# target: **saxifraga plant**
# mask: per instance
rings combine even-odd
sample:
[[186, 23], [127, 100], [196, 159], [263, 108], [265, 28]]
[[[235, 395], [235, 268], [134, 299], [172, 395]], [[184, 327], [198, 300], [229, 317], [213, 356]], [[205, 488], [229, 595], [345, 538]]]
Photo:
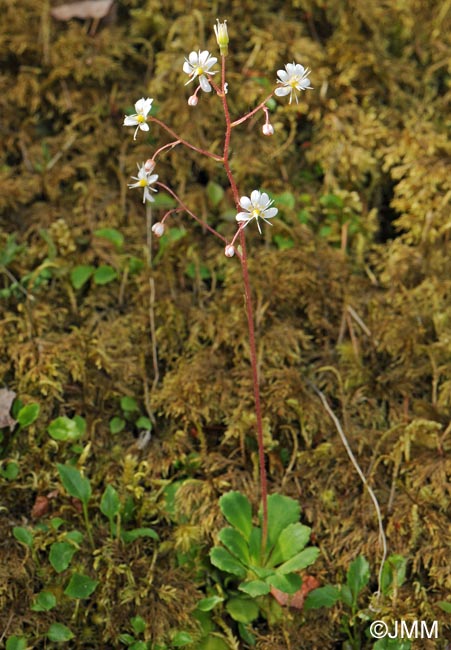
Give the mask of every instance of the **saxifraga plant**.
[[[143, 97], [135, 103], [135, 114], [124, 117], [124, 125], [135, 127], [134, 136], [135, 140], [139, 131], [149, 132], [149, 123], [158, 125], [172, 137], [172, 141], [162, 146], [143, 164], [138, 166], [138, 172], [129, 187], [143, 189], [143, 203], [154, 201], [152, 193], [161, 189], [169, 193], [178, 206], [166, 212], [161, 220], [153, 224], [152, 231], [159, 238], [165, 233], [165, 223], [170, 216], [185, 213], [202, 225], [204, 229], [222, 241], [226, 257], [231, 258], [236, 255], [241, 263], [246, 310], [255, 407], [259, 462], [259, 473], [262, 515], [259, 548], [262, 563], [267, 555], [267, 543], [273, 544], [275, 540], [269, 539], [268, 506], [268, 495], [263, 434], [262, 413], [259, 384], [253, 309], [246, 246], [245, 227], [254, 220], [261, 234], [261, 222], [272, 225], [270, 221], [279, 212], [267, 193], [258, 189], [251, 190], [250, 196], [241, 195], [230, 164], [230, 146], [233, 129], [261, 111], [265, 114], [265, 122], [261, 130], [265, 136], [271, 136], [275, 131], [269, 120], [268, 102], [275, 95], [281, 97], [289, 95], [290, 104], [303, 90], [310, 89], [309, 70], [296, 63], [288, 63], [284, 69], [278, 71], [277, 87], [255, 108], [238, 119], [231, 119], [228, 102], [228, 85], [226, 79], [226, 60], [229, 40], [227, 24], [219, 22], [214, 28], [221, 58], [220, 82], [216, 82], [214, 76], [220, 72], [214, 68], [219, 60], [207, 51], [192, 51], [183, 63], [183, 71], [189, 78], [186, 83], [197, 82], [198, 86], [188, 100], [189, 106], [194, 107], [198, 104], [200, 94], [214, 91], [221, 102], [225, 123], [222, 156], [201, 148], [180, 137], [162, 121], [151, 115], [153, 99]], [[196, 215], [172, 189], [159, 180], [158, 174], [154, 173], [158, 156], [165, 150], [171, 150], [178, 145], [182, 145], [221, 164], [226, 172], [235, 203], [237, 228], [231, 239], [226, 238]]]

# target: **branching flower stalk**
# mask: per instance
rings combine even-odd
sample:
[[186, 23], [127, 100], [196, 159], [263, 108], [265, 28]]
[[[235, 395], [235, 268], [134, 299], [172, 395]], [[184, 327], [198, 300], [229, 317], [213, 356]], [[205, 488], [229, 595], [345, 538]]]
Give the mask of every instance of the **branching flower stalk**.
[[[150, 115], [153, 99], [143, 97], [135, 103], [136, 114], [124, 117], [124, 125], [135, 127], [134, 140], [139, 131], [149, 131], [149, 123], [156, 124], [165, 130], [175, 140], [162, 146], [144, 164], [138, 166], [138, 175], [132, 178], [137, 182], [129, 184], [129, 188], [140, 188], [144, 190], [143, 202], [154, 202], [152, 192], [157, 192], [157, 187], [167, 192], [176, 200], [178, 207], [167, 211], [161, 220], [153, 224], [152, 231], [158, 238], [164, 234], [166, 220], [182, 212], [186, 213], [225, 244], [224, 254], [230, 258], [236, 255], [241, 264], [247, 319], [257, 432], [260, 486], [262, 509], [262, 536], [261, 551], [264, 556], [268, 531], [268, 493], [263, 432], [262, 413], [257, 360], [253, 307], [246, 246], [245, 229], [248, 224], [255, 220], [261, 235], [260, 221], [272, 226], [269, 220], [277, 215], [278, 210], [265, 192], [255, 189], [247, 196], [241, 196], [230, 165], [230, 146], [232, 130], [261, 111], [266, 119], [262, 129], [263, 136], [271, 136], [275, 131], [270, 122], [267, 102], [274, 96], [290, 96], [290, 103], [302, 91], [311, 88], [308, 77], [309, 71], [299, 64], [290, 63], [277, 72], [279, 85], [257, 107], [235, 121], [231, 119], [227, 98], [228, 86], [226, 79], [226, 60], [229, 40], [226, 22], [218, 22], [214, 29], [221, 56], [221, 78], [219, 86], [213, 76], [219, 72], [213, 69], [218, 60], [207, 51], [192, 51], [183, 63], [183, 71], [190, 77], [185, 85], [198, 81], [199, 85], [188, 100], [188, 106], [195, 107], [198, 103], [200, 94], [214, 91], [221, 101], [225, 120], [225, 130], [223, 152], [222, 156], [196, 146], [183, 139], [162, 121]], [[223, 165], [231, 188], [237, 212], [236, 216], [237, 230], [230, 241], [190, 210], [174, 190], [158, 180], [158, 175], [153, 173], [158, 156], [164, 151], [171, 150], [178, 145], [182, 145]], [[234, 245], [239, 239], [239, 246]]]

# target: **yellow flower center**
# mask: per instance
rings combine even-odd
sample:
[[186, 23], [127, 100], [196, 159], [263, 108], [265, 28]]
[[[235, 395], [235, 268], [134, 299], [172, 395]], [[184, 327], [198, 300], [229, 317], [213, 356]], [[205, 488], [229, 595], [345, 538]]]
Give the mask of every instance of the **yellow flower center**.
[[200, 66], [199, 65], [196, 69], [196, 74], [199, 76], [203, 74], [204, 72], [203, 68]]
[[258, 218], [261, 214], [261, 213], [260, 209], [255, 208], [252, 212], [252, 217], [254, 218]]
[[138, 123], [142, 123], [146, 121], [146, 118], [142, 115], [137, 115], [137, 121]]
[[289, 81], [289, 85], [294, 89], [296, 89], [298, 82], [297, 78], [294, 78]]
[[140, 179], [139, 182], [139, 186], [142, 187], [146, 187], [147, 185], [147, 180], [145, 179]]

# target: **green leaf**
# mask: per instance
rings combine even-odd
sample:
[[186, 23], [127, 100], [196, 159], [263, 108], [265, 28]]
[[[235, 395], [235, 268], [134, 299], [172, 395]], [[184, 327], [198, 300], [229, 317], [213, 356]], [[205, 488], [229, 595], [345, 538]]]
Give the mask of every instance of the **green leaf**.
[[73, 545], [67, 542], [53, 542], [50, 548], [49, 557], [50, 563], [56, 572], [60, 573], [68, 568], [71, 562], [73, 556], [77, 550]]
[[29, 426], [31, 424], [38, 418], [40, 410], [40, 405], [36, 403], [32, 403], [25, 406], [21, 408], [16, 418], [20, 426], [23, 427]]
[[15, 636], [11, 636], [11, 638], [10, 636], [6, 642], [5, 649], [6, 650], [26, 650], [27, 642], [26, 643], [26, 638], [22, 637]]
[[211, 596], [213, 597], [208, 597], [201, 600], [197, 603], [196, 609], [203, 612], [207, 612], [212, 610], [216, 605], [224, 601], [224, 598], [217, 596]]
[[232, 618], [237, 621], [243, 623], [250, 623], [258, 617], [259, 613], [259, 608], [256, 602], [248, 598], [240, 597], [231, 597], [226, 604], [226, 609]]
[[146, 623], [144, 619], [140, 616], [139, 615], [132, 618], [131, 618], [130, 622], [132, 627], [135, 634], [141, 634], [145, 632], [146, 628]]
[[221, 530], [218, 536], [223, 545], [241, 562], [245, 565], [248, 565], [250, 561], [249, 549], [247, 544], [242, 535], [234, 528], [226, 527]]
[[145, 266], [143, 260], [134, 256], [130, 256], [129, 260], [128, 261], [128, 266], [130, 274], [133, 275], [139, 273], [144, 267]]
[[[268, 504], [268, 548], [272, 548], [283, 530], [290, 524], [299, 522], [300, 514], [300, 504], [295, 500], [286, 496], [278, 494], [273, 494], [268, 497], [267, 506]], [[262, 513], [260, 508], [259, 516], [261, 522]]]
[[406, 577], [407, 561], [402, 555], [394, 554], [388, 557], [384, 565], [382, 573], [381, 588], [384, 595], [389, 596], [394, 588], [400, 587], [404, 582]]
[[124, 237], [121, 232], [115, 229], [111, 228], [102, 228], [94, 231], [94, 235], [98, 237], [106, 239], [112, 243], [115, 247], [119, 249], [123, 246], [124, 242]]
[[274, 198], [276, 202], [276, 205], [281, 206], [287, 207], [291, 209], [295, 208], [295, 199], [294, 195], [290, 192], [287, 191], [277, 195]]
[[64, 642], [68, 641], [74, 637], [74, 635], [68, 627], [60, 623], [53, 623], [50, 627], [47, 633], [47, 637], [50, 641], [57, 642]]
[[0, 475], [4, 478], [8, 480], [12, 480], [16, 479], [19, 473], [19, 465], [15, 462], [12, 461], [7, 463], [6, 467], [0, 469]]
[[148, 650], [148, 646], [147, 642], [143, 641], [136, 641], [129, 646], [129, 650]]
[[119, 641], [129, 646], [130, 645], [135, 641], [135, 637], [129, 634], [125, 633], [119, 635]]
[[239, 585], [239, 590], [244, 592], [253, 598], [264, 595], [268, 594], [270, 590], [269, 584], [261, 580], [254, 580], [252, 581], [244, 582]]
[[267, 565], [274, 566], [286, 561], [295, 555], [303, 549], [309, 541], [311, 533], [311, 528], [300, 523], [295, 523], [289, 525], [281, 532], [272, 552]]
[[98, 581], [92, 579], [88, 576], [76, 573], [74, 573], [71, 578], [64, 592], [64, 594], [72, 598], [79, 599], [84, 599], [89, 597], [94, 591], [98, 585]]
[[114, 435], [121, 432], [124, 428], [126, 423], [124, 419], [121, 418], [116, 416], [111, 419], [109, 424], [110, 432], [110, 433]]
[[90, 265], [78, 265], [71, 271], [70, 278], [72, 285], [75, 289], [80, 289], [89, 279], [95, 271], [95, 267]]
[[100, 510], [108, 519], [112, 519], [119, 513], [120, 509], [120, 500], [117, 492], [112, 485], [108, 485], [105, 490], [102, 496], [100, 504]]
[[109, 265], [102, 265], [96, 269], [94, 273], [94, 280], [95, 284], [100, 285], [104, 285], [109, 283], [113, 281], [117, 278], [117, 272]]
[[193, 639], [192, 637], [188, 632], [180, 631], [175, 634], [172, 639], [172, 645], [176, 647], [180, 647], [193, 643]]
[[82, 476], [79, 470], [74, 467], [67, 465], [57, 464], [57, 468], [62, 482], [67, 492], [72, 496], [79, 499], [84, 503], [87, 504], [92, 494], [90, 483], [88, 479]]
[[48, 426], [47, 431], [52, 439], [62, 441], [74, 441], [80, 438], [85, 433], [86, 427], [86, 423], [84, 419], [79, 416], [73, 419], [66, 416], [61, 416], [52, 421]]
[[121, 409], [125, 412], [135, 412], [139, 411], [139, 408], [137, 403], [135, 399], [131, 397], [127, 396], [123, 396], [120, 401]]
[[439, 601], [436, 603], [444, 612], [448, 613], [451, 613], [451, 602], [445, 601]]
[[241, 532], [245, 540], [248, 541], [252, 530], [252, 510], [251, 505], [246, 496], [237, 491], [232, 491], [227, 493], [220, 498], [219, 503], [222, 513], [230, 524]]
[[149, 537], [153, 539], [159, 541], [159, 536], [153, 529], [149, 528], [140, 528], [127, 531], [122, 531], [121, 536], [122, 540], [126, 543], [134, 542], [137, 539], [144, 537]]
[[340, 599], [343, 603], [349, 607], [353, 607], [353, 597], [350, 589], [347, 584], [343, 584], [345, 585], [341, 585], [340, 592]]
[[82, 543], [84, 539], [84, 534], [77, 530], [73, 530], [66, 533], [66, 539], [70, 540], [72, 542], [77, 546], [78, 546]]
[[145, 416], [140, 416], [137, 420], [135, 424], [137, 428], [146, 430], [151, 431], [152, 429], [152, 424], [149, 418]]
[[299, 571], [314, 563], [319, 554], [319, 549], [316, 547], [309, 547], [294, 556], [277, 568], [277, 573], [284, 575], [295, 571]]
[[290, 237], [286, 237], [282, 235], [278, 234], [276, 234], [273, 238], [274, 241], [277, 246], [278, 250], [286, 250], [290, 249], [294, 247], [294, 240]]
[[33, 533], [29, 530], [23, 527], [17, 526], [13, 528], [13, 534], [16, 540], [30, 548], [34, 547], [33, 546]]
[[32, 611], [40, 612], [45, 611], [49, 611], [56, 606], [56, 598], [54, 594], [48, 591], [41, 591], [37, 596], [31, 608]]
[[252, 527], [252, 528], [248, 543], [249, 547], [250, 557], [253, 564], [260, 564], [261, 560], [261, 546], [262, 532], [261, 528], [257, 527]]
[[347, 573], [347, 584], [352, 593], [353, 603], [356, 604], [359, 594], [368, 583], [370, 576], [370, 569], [368, 561], [362, 556], [358, 556], [351, 564]]
[[283, 592], [287, 594], [293, 594], [297, 592], [301, 588], [302, 584], [302, 580], [300, 576], [294, 573], [290, 573], [292, 574], [282, 575], [275, 574], [268, 578], [268, 582], [273, 586]]
[[239, 622], [238, 625], [239, 634], [242, 640], [246, 643], [251, 647], [256, 645], [256, 637], [250, 630], [249, 628], [242, 623]]
[[224, 196], [224, 189], [217, 183], [213, 181], [209, 181], [206, 188], [207, 195], [212, 205], [215, 207], [220, 203]]
[[308, 593], [304, 602], [304, 610], [315, 609], [323, 607], [332, 607], [340, 598], [340, 589], [332, 585], [326, 585], [326, 586], [315, 589]]
[[221, 547], [214, 547], [210, 552], [210, 558], [213, 565], [226, 572], [237, 576], [241, 578], [245, 578], [247, 572], [243, 565], [231, 555], [229, 551]]

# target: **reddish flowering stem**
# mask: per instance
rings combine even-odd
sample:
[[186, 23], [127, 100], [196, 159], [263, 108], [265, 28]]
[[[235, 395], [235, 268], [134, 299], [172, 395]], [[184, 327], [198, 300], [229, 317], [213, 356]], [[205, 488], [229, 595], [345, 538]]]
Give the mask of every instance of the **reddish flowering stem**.
[[157, 156], [164, 150], [169, 148], [173, 148], [179, 144], [183, 142], [179, 139], [164, 145], [157, 150], [152, 157], [151, 161], [155, 161]]
[[265, 105], [267, 101], [273, 97], [274, 91], [269, 95], [269, 96], [254, 109], [239, 119], [231, 123], [231, 128], [237, 126], [245, 121], [251, 117], [255, 114], [260, 110], [264, 110]]
[[214, 235], [220, 239], [227, 245], [227, 239], [219, 233], [196, 215], [186, 206], [176, 193], [163, 183], [158, 181], [154, 184], [160, 187], [166, 191], [178, 202], [181, 207], [186, 212], [195, 220], [201, 225]]
[[193, 150], [201, 154], [211, 158], [218, 162], [222, 162], [222, 157], [207, 150], [199, 148], [193, 145], [177, 135], [173, 130], [164, 123], [158, 119], [154, 117], [150, 116], [149, 120], [156, 123], [164, 129], [171, 135], [180, 143]]
[[[264, 554], [267, 540], [268, 522], [268, 510], [267, 501], [268, 493], [264, 446], [262, 416], [255, 335], [254, 321], [251, 290], [248, 267], [244, 227], [240, 227], [238, 231], [240, 239], [241, 250], [240, 259], [242, 271], [248, 327], [250, 352], [257, 430], [260, 481], [262, 508], [262, 536], [261, 553]], [[210, 81], [221, 98], [226, 122], [226, 130], [224, 143], [223, 162], [238, 211], [240, 210], [240, 198], [237, 186], [229, 162], [229, 155], [231, 132], [232, 126], [244, 120], [233, 123], [231, 121], [226, 95], [224, 91], [225, 77], [225, 56], [222, 56], [221, 76], [221, 91]], [[249, 117], [263, 106], [261, 105], [245, 118]]]

